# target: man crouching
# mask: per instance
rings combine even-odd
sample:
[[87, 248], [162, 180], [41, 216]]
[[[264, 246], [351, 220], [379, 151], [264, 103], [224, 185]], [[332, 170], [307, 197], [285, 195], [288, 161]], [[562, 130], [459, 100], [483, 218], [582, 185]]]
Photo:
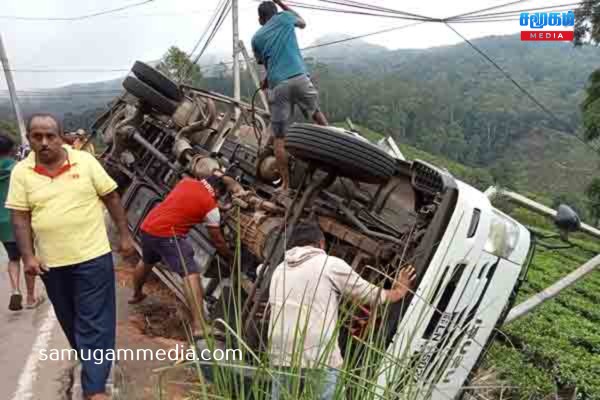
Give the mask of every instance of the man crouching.
[[271, 280], [269, 298], [271, 308], [269, 330], [271, 341], [271, 363], [283, 370], [281, 374], [276, 375], [272, 387], [272, 400], [283, 398], [294, 398], [293, 383], [290, 372], [292, 368], [301, 366], [305, 390], [311, 390], [321, 400], [334, 399], [340, 369], [344, 363], [338, 344], [338, 320], [340, 297], [347, 296], [357, 304], [369, 303], [373, 305], [397, 302], [406, 296], [415, 281], [416, 273], [412, 266], [401, 270], [397, 279], [390, 290], [384, 290], [363, 279], [342, 259], [328, 255], [325, 251], [325, 237], [316, 223], [300, 223], [295, 228], [288, 244], [284, 262], [276, 267]]

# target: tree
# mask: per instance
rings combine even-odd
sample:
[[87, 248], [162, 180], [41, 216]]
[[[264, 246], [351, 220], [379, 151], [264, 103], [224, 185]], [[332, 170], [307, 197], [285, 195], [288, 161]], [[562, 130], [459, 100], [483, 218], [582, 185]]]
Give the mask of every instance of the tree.
[[600, 137], [600, 69], [591, 74], [589, 81], [589, 85], [586, 91], [587, 96], [582, 104], [583, 121], [585, 138], [589, 141], [594, 140]]
[[0, 133], [2, 133], [10, 136], [16, 143], [20, 143], [20, 137], [17, 126], [14, 122], [4, 121], [5, 120], [0, 120]]
[[[575, 45], [578, 46], [589, 43], [596, 45], [600, 45], [600, 0], [583, 1], [580, 6], [576, 11], [575, 38]], [[589, 80], [589, 86], [587, 89], [587, 96], [582, 105], [584, 132], [586, 140], [594, 140], [600, 137], [600, 69], [592, 73]]]
[[587, 197], [590, 202], [589, 208], [591, 216], [593, 217], [597, 226], [600, 226], [600, 178], [594, 178], [590, 184], [587, 188], [585, 193]]
[[583, 1], [575, 13], [575, 45], [581, 45], [585, 43], [591, 43], [596, 45], [600, 44], [600, 0]]
[[192, 61], [186, 53], [175, 46], [171, 46], [163, 57], [157, 67], [157, 69], [176, 82], [182, 84], [186, 84], [195, 86], [199, 86], [202, 80], [202, 76], [200, 67], [192, 62]]

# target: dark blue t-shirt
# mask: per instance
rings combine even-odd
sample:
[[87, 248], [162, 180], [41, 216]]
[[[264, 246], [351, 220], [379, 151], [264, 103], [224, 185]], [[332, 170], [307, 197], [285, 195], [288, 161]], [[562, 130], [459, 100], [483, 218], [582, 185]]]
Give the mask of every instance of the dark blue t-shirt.
[[256, 59], [263, 63], [267, 69], [267, 77], [270, 87], [273, 88], [279, 83], [289, 78], [306, 72], [306, 68], [299, 48], [295, 31], [295, 25], [297, 21], [297, 17], [291, 12], [285, 11], [274, 16], [263, 26], [257, 31], [252, 40], [252, 46]]

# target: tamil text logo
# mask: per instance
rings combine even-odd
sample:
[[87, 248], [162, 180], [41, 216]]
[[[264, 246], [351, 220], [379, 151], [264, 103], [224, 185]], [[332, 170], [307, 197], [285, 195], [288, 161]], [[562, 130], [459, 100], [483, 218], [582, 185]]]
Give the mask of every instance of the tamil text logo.
[[574, 38], [574, 32], [575, 16], [573, 11], [563, 12], [564, 13], [554, 12], [539, 12], [530, 14], [526, 12], [520, 14], [520, 26], [527, 27], [534, 30], [521, 31], [521, 41], [572, 41]]

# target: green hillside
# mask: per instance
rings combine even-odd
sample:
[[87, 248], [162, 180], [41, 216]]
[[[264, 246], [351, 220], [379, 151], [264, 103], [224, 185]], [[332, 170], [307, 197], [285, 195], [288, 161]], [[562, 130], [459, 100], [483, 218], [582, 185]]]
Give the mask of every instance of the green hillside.
[[[410, 160], [419, 159], [433, 164], [447, 170], [453, 175], [483, 191], [494, 183], [494, 179], [488, 169], [475, 167], [469, 167], [440, 155], [435, 155], [417, 148], [411, 145], [396, 140], [398, 146], [405, 157]], [[355, 130], [372, 142], [376, 142], [385, 137], [384, 135], [363, 126], [354, 124]], [[334, 123], [334, 125], [339, 127], [348, 128], [345, 122]]]
[[525, 172], [520, 178], [520, 186], [527, 187], [527, 191], [546, 193], [550, 196], [554, 196], [567, 193], [583, 193], [590, 180], [597, 174], [600, 163], [600, 156], [584, 144], [571, 136], [554, 130], [546, 129], [534, 131], [517, 141], [510, 151], [503, 153], [501, 161]]

